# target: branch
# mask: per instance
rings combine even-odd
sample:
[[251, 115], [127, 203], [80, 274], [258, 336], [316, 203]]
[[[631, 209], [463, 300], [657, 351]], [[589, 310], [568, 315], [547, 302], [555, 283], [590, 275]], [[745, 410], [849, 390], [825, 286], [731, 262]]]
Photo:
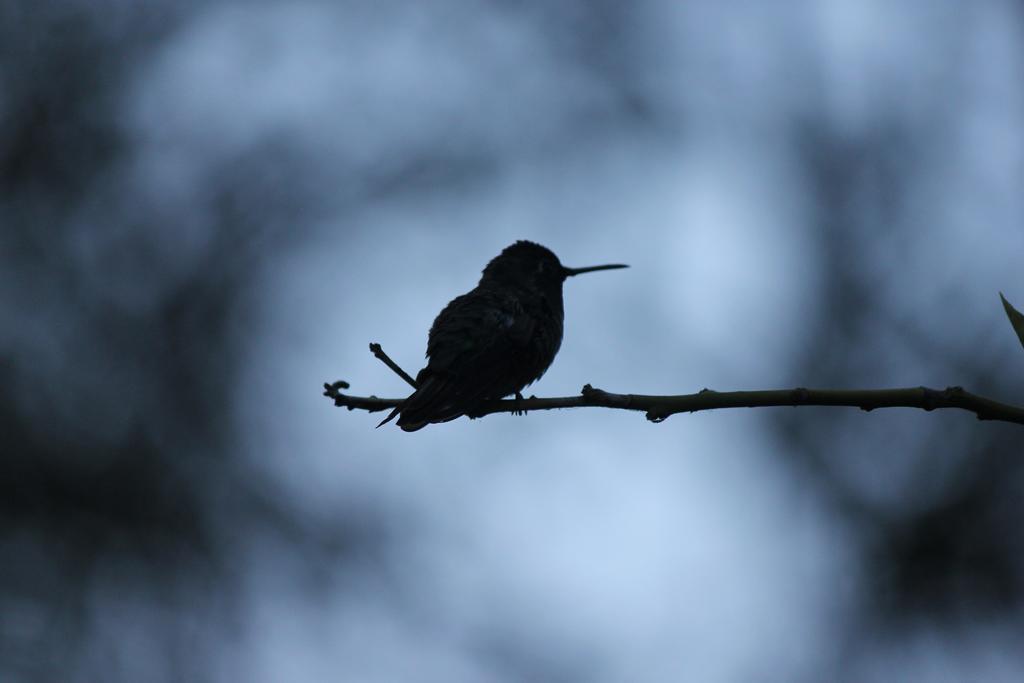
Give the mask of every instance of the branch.
[[[719, 392], [706, 389], [694, 394], [663, 396], [609, 393], [586, 384], [578, 396], [568, 397], [489, 401], [482, 404], [472, 417], [481, 417], [492, 413], [588, 407], [602, 407], [646, 412], [648, 421], [660, 422], [675, 414], [729, 408], [783, 406], [847, 406], [869, 411], [879, 408], [904, 407], [930, 411], [938, 409], [958, 409], [974, 413], [979, 420], [992, 420], [1024, 425], [1024, 409], [970, 393], [959, 387], [951, 387], [941, 390], [920, 387], [874, 390], [820, 390], [801, 388], [784, 390]], [[345, 381], [324, 385], [324, 395], [332, 399], [336, 406], [375, 412], [394, 408], [405, 399], [349, 396], [340, 391], [350, 387]]]
[[382, 347], [379, 343], [370, 343], [369, 348], [372, 353], [388, 367], [396, 373], [414, 389], [418, 389], [418, 383], [405, 371], [392, 360], [384, 351]]

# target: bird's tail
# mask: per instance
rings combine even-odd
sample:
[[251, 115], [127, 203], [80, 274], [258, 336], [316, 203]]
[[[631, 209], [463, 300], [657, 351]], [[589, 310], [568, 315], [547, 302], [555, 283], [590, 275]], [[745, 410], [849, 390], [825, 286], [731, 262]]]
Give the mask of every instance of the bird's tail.
[[449, 383], [443, 376], [432, 375], [422, 381], [415, 392], [408, 397], [377, 425], [378, 428], [398, 416], [397, 425], [405, 431], [410, 432], [418, 430], [430, 423], [446, 422], [461, 416], [465, 411], [452, 404]]
[[404, 402], [396, 406], [388, 416], [377, 425], [377, 429], [378, 428], [389, 422], [397, 416], [401, 412]]

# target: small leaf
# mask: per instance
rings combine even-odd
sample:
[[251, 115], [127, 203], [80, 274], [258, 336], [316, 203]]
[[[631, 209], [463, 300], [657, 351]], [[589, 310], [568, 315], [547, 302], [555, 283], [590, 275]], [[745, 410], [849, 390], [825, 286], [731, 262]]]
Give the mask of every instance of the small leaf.
[[1024, 347], [1024, 315], [1012, 306], [1000, 292], [1000, 297], [1009, 320], [1022, 344]]

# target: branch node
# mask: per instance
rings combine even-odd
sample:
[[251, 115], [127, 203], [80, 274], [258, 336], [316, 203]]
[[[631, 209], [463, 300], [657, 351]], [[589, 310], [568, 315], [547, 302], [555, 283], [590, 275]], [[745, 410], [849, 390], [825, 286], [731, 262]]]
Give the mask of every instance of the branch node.
[[921, 385], [920, 390], [922, 393], [922, 409], [926, 411], [932, 411], [936, 408], [937, 398], [937, 392]]
[[951, 386], [946, 388], [944, 393], [946, 398], [949, 400], [958, 400], [963, 398], [965, 391], [962, 386]]
[[669, 415], [665, 411], [661, 406], [655, 406], [648, 410], [645, 415], [646, 419], [653, 423], [657, 424], [666, 420]]
[[324, 383], [324, 395], [329, 396], [335, 393], [340, 389], [346, 389], [350, 388], [349, 383], [343, 380], [338, 380], [332, 383]]

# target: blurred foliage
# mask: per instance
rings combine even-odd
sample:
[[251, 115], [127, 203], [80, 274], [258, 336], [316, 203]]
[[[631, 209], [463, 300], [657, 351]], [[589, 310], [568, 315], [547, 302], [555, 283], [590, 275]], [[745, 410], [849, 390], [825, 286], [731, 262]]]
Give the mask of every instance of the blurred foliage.
[[[1014, 528], [1024, 513], [1024, 461], [1019, 430], [1011, 425], [980, 425], [970, 418], [918, 421], [915, 415], [819, 411], [813, 416], [781, 412], [775, 422], [782, 439], [800, 455], [797, 461], [868, 541], [862, 570], [873, 602], [862, 606], [865, 629], [907, 629], [924, 621], [954, 627], [1017, 615], [1024, 605], [1024, 546]], [[950, 311], [935, 311], [910, 320], [895, 299], [885, 294], [886, 272], [872, 267], [872, 245], [900, 226], [900, 198], [908, 195], [915, 164], [926, 164], [925, 135], [912, 121], [887, 120], [858, 140], [830, 134], [822, 122], [799, 131], [807, 172], [815, 182], [826, 288], [820, 295], [830, 306], [808, 331], [808, 349], [791, 374], [809, 385], [861, 386], [866, 376], [876, 383], [899, 370], [897, 347], [920, 361], [929, 381], [963, 384], [986, 396], [1020, 396], [1013, 378], [996, 370], [1004, 360], [981, 358], [968, 330], [962, 339], [932, 339], [927, 330], [934, 316], [948, 315]], [[853, 207], [861, 201], [873, 207], [868, 214]], [[895, 477], [888, 485], [878, 481]]]

